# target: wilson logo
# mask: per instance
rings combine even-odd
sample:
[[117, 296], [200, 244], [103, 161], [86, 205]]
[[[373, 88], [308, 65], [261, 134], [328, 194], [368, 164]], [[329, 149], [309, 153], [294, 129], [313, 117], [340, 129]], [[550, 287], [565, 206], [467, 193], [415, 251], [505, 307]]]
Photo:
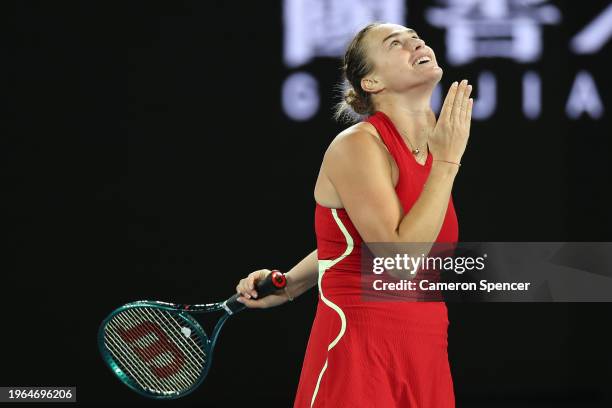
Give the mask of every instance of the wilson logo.
[[[185, 358], [183, 354], [178, 347], [174, 344], [157, 324], [150, 322], [144, 322], [128, 329], [118, 328], [118, 332], [120, 336], [132, 349], [151, 370], [158, 378], [166, 378], [175, 374], [179, 371], [184, 364]], [[152, 360], [164, 353], [170, 354], [170, 361], [162, 366], [154, 365]], [[138, 340], [151, 335], [155, 336], [156, 340], [147, 346], [142, 346], [135, 344]]]

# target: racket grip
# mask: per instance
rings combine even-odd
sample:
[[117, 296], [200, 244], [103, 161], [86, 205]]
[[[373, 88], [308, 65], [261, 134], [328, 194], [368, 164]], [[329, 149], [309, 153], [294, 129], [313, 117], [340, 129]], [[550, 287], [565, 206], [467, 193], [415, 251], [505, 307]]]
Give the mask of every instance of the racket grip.
[[[256, 283], [257, 299], [259, 299], [269, 295], [280, 289], [283, 289], [286, 285], [286, 278], [283, 273], [277, 270], [272, 270], [272, 272], [266, 276], [266, 278]], [[247, 307], [242, 303], [238, 302], [237, 300], [240, 295], [237, 293], [224, 302], [224, 309], [231, 315], [239, 312], [245, 309]]]

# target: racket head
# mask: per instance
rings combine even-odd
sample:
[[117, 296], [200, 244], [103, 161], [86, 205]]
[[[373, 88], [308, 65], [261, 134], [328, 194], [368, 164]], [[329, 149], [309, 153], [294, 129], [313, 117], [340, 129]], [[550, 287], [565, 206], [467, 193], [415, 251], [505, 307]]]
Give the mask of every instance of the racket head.
[[114, 311], [102, 322], [98, 334], [98, 347], [106, 364], [123, 383], [136, 392], [146, 397], [157, 399], [175, 399], [187, 395], [199, 386], [205, 378], [210, 366], [214, 341], [210, 340], [200, 324], [187, 312], [178, 305], [163, 302], [149, 301], [139, 301], [124, 305]]

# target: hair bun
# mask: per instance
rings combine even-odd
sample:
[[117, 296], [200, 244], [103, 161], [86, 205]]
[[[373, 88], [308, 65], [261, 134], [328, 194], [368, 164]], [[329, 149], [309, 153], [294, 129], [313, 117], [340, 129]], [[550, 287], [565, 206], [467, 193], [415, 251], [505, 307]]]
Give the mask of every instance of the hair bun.
[[352, 105], [358, 98], [358, 96], [354, 90], [355, 89], [349, 88], [346, 93], [344, 97], [345, 101], [349, 104]]
[[375, 110], [371, 94], [365, 92], [361, 87], [361, 80], [374, 69], [373, 64], [368, 54], [368, 50], [364, 43], [364, 39], [367, 33], [372, 29], [384, 23], [381, 22], [373, 22], [360, 29], [349, 43], [344, 54], [342, 62], [342, 82], [338, 88], [338, 97], [339, 101], [334, 110], [334, 118], [339, 121], [344, 121], [348, 123], [361, 121], [364, 116], [372, 114]]
[[369, 113], [369, 110], [366, 102], [363, 97], [362, 97], [351, 87], [349, 87], [346, 92], [344, 98], [345, 102], [358, 114], [365, 115]]

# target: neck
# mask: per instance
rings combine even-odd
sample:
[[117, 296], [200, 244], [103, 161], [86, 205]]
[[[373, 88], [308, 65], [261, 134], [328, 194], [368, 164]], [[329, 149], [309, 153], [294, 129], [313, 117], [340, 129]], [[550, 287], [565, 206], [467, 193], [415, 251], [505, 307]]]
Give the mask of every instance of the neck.
[[428, 135], [435, 126], [436, 122], [436, 117], [430, 106], [431, 91], [427, 92], [413, 92], [398, 94], [393, 94], [385, 95], [385, 98], [379, 102], [377, 109], [383, 112], [389, 117], [404, 139], [408, 141], [409, 146], [413, 149], [418, 148], [421, 152], [419, 156], [427, 157], [428, 150], [427, 145]]

